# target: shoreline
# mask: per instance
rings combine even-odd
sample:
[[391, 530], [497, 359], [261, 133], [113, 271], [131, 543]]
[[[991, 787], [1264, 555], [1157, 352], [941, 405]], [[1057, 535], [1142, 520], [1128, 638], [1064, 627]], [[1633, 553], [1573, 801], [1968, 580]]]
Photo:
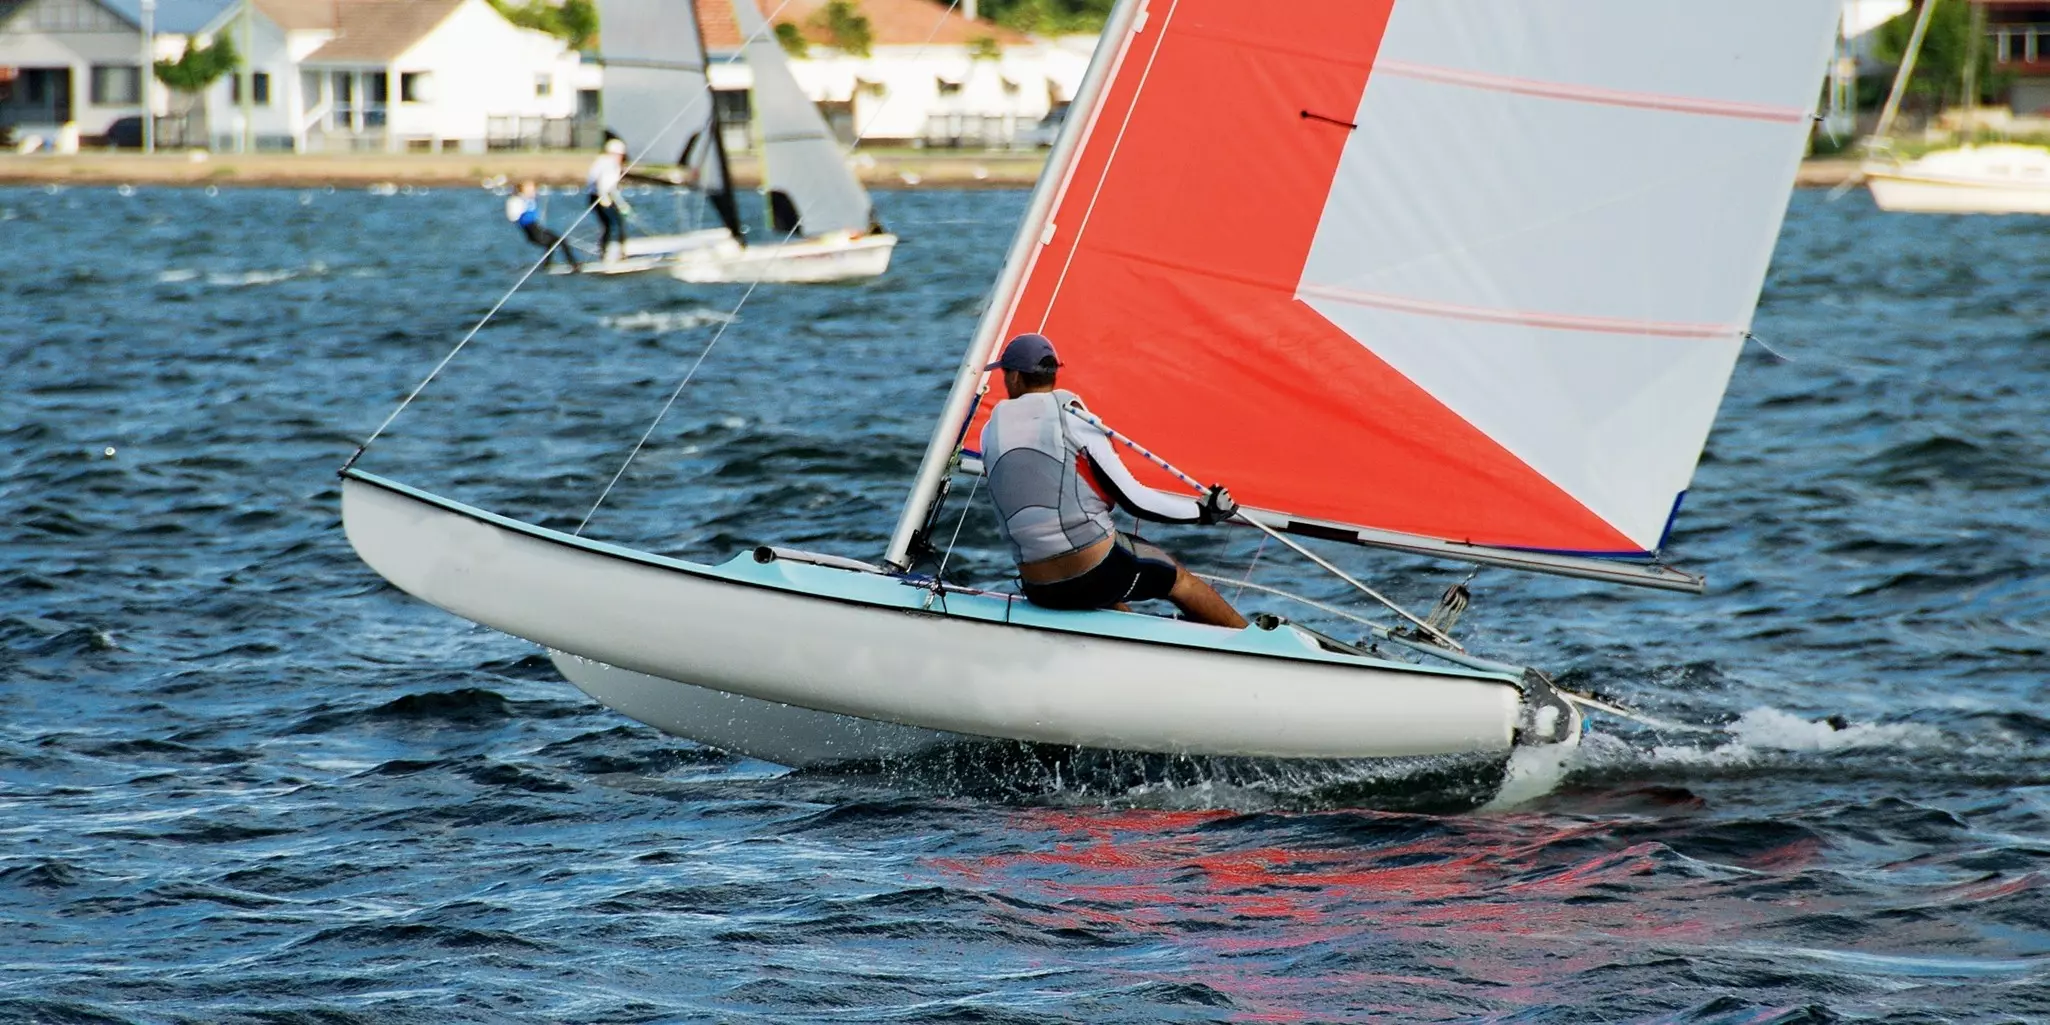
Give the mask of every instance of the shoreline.
[[[582, 181], [592, 156], [579, 152], [499, 152], [480, 154], [239, 154], [102, 152], [71, 154], [0, 154], [0, 186], [121, 186], [314, 188], [379, 186], [472, 187], [530, 178], [543, 185], [577, 187]], [[951, 188], [1029, 188], [1037, 178], [1047, 151], [991, 151], [857, 150], [854, 163], [858, 178], [869, 189]], [[1804, 160], [1796, 179], [1796, 188], [1834, 188], [1853, 180], [1858, 166], [1856, 158], [1824, 157]], [[736, 187], [758, 187], [760, 162], [749, 155], [732, 158], [730, 168]]]
[[[531, 179], [542, 185], [576, 187], [582, 183], [593, 155], [580, 152], [516, 152], [473, 154], [211, 154], [196, 151], [146, 155], [134, 152], [0, 155], [0, 186], [74, 186], [275, 187], [279, 188], [400, 186], [467, 187]], [[865, 187], [873, 189], [931, 187], [954, 188], [1028, 188], [1037, 178], [1045, 152], [856, 151], [855, 171]], [[753, 188], [760, 184], [760, 162], [751, 156], [739, 156], [728, 163], [736, 187]]]

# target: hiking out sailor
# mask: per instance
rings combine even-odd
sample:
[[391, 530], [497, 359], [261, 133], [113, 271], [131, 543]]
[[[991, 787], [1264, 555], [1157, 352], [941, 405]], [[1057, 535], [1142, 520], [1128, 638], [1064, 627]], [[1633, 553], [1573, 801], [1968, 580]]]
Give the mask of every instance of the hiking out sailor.
[[607, 263], [624, 257], [627, 232], [624, 216], [625, 204], [620, 187], [625, 176], [626, 143], [615, 137], [607, 140], [602, 151], [590, 166], [585, 184], [588, 200], [599, 223], [601, 235], [600, 244], [601, 259]]
[[1199, 501], [1159, 492], [1140, 484], [1121, 460], [1110, 437], [1099, 428], [1063, 411], [1080, 399], [1055, 385], [1059, 362], [1051, 342], [1039, 334], [1022, 334], [1010, 340], [989, 370], [1001, 370], [1008, 398], [995, 405], [980, 437], [988, 488], [1004, 538], [1013, 548], [1024, 595], [1034, 604], [1057, 610], [1124, 609], [1126, 602], [1164, 598], [1175, 604], [1187, 620], [1238, 629], [1247, 623], [1215, 590], [1159, 548], [1114, 529], [1113, 506], [1155, 522], [1212, 524], [1229, 520], [1238, 510], [1224, 486], [1212, 486]]
[[566, 261], [573, 272], [579, 268], [579, 263], [570, 244], [541, 223], [536, 182], [528, 180], [520, 183], [515, 192], [508, 197], [505, 206], [506, 219], [519, 227], [530, 242], [544, 249], [543, 263], [559, 253]]

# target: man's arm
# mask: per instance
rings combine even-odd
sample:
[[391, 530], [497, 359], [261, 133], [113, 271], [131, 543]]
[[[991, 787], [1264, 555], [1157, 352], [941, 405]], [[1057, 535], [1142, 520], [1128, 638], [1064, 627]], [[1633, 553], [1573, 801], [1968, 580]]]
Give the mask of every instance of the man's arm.
[[1112, 439], [1094, 426], [1070, 418], [1071, 435], [1080, 443], [1081, 453], [1093, 478], [1108, 499], [1121, 508], [1143, 519], [1155, 522], [1192, 524], [1206, 521], [1201, 505], [1194, 499], [1159, 492], [1139, 482], [1119, 457]]

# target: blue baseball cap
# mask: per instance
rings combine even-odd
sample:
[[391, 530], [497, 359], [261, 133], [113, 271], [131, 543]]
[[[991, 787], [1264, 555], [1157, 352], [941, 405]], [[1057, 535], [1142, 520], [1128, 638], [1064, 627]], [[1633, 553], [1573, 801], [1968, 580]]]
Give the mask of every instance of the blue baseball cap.
[[1005, 346], [999, 359], [985, 366], [985, 371], [1001, 369], [1029, 373], [1052, 371], [1061, 365], [1050, 340], [1038, 333], [1025, 333], [1012, 338]]

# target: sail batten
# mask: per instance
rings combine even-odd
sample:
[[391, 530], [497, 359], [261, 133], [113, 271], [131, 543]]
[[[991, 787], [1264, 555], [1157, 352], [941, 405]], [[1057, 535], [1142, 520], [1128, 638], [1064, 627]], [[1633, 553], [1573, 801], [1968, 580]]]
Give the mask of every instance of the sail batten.
[[[1061, 196], [999, 336], [1035, 329], [1053, 338], [1067, 366], [1062, 378], [1108, 420], [1197, 475], [1229, 484], [1244, 504], [1304, 523], [1342, 524], [1459, 549], [1648, 558], [1663, 544], [1678, 497], [1686, 491], [1755, 309], [1836, 31], [1834, 0], [1323, 0], [1290, 5], [1285, 15], [1230, 0], [1155, 0], [1143, 42], [1107, 83], [1102, 116], [1058, 173], [1079, 185]], [[1676, 49], [1641, 45], [1651, 37], [1687, 40]]]
[[1426, 81], [1575, 102], [1669, 112], [1787, 123], [1805, 123], [1812, 113], [1806, 108], [1727, 102], [1690, 97], [1597, 88], [1482, 73], [1389, 59], [1376, 65], [1374, 73]]

